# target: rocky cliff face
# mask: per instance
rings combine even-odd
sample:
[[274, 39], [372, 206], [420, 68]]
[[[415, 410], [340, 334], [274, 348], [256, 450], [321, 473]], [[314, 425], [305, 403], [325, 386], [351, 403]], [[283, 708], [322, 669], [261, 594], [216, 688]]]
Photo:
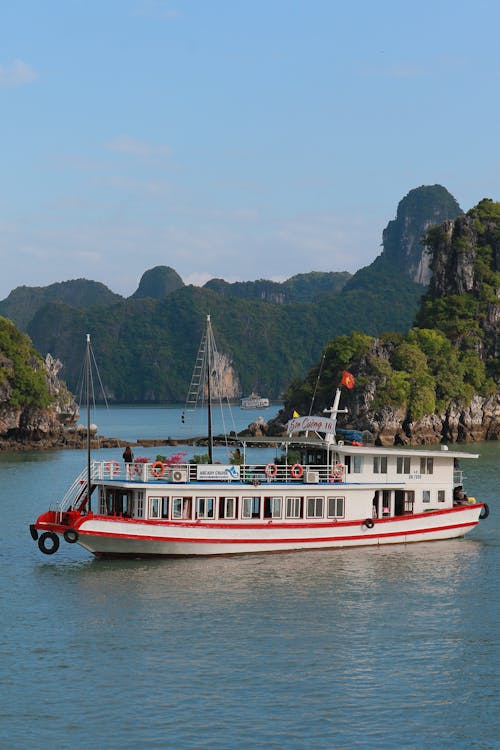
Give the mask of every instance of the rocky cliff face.
[[[78, 419], [78, 408], [76, 403], [63, 382], [59, 380], [58, 375], [62, 365], [48, 354], [43, 364], [45, 378], [52, 401], [47, 407], [39, 407], [31, 405], [17, 406], [12, 405], [12, 388], [8, 381], [3, 383], [0, 387], [0, 450], [12, 450], [30, 448], [47, 448], [60, 446], [64, 440], [64, 433], [67, 426], [73, 424]], [[1, 359], [3, 367], [8, 368], [11, 364], [5, 356]]]
[[451, 220], [459, 216], [463, 213], [459, 205], [450, 193], [443, 187], [439, 185], [432, 186], [422, 186], [411, 191], [399, 202], [396, 219], [389, 222], [383, 233], [383, 249], [382, 257], [401, 270], [409, 275], [414, 282], [424, 285], [428, 285], [432, 275], [430, 265], [431, 257], [425, 250], [422, 240], [431, 226], [440, 224], [446, 220]]
[[390, 406], [374, 408], [377, 385], [373, 378], [365, 387], [359, 389], [348, 398], [348, 415], [341, 421], [355, 429], [369, 432], [377, 443], [386, 446], [397, 444], [420, 445], [442, 443], [469, 442], [500, 439], [500, 393], [489, 396], [474, 395], [469, 402], [459, 399], [452, 399], [442, 411], [432, 414], [428, 414], [417, 420], [411, 421], [405, 408]]

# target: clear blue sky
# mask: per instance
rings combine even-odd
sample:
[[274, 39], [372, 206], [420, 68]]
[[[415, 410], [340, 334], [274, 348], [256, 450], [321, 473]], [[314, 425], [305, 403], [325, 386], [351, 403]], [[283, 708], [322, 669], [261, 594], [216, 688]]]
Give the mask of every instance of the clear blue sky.
[[498, 147], [500, 114], [500, 4], [493, 0], [358, 1], [312, 0], [18, 0], [2, 5], [0, 32], [1, 172], [0, 207], [0, 300], [19, 284], [41, 285], [78, 277], [97, 279], [123, 295], [132, 294], [144, 270], [160, 264], [173, 266], [187, 283], [202, 283], [215, 276], [228, 280], [283, 279], [304, 271], [356, 270], [379, 255], [383, 227], [395, 216], [398, 202], [414, 187], [442, 183], [467, 211], [484, 197], [500, 200], [500, 156]]

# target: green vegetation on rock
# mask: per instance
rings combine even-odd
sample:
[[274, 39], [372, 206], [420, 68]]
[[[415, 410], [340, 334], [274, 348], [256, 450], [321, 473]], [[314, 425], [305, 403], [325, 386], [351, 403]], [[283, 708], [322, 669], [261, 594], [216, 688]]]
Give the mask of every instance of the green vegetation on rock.
[[19, 409], [29, 406], [44, 408], [48, 406], [51, 401], [42, 359], [34, 349], [28, 336], [20, 332], [10, 320], [0, 317], [0, 391], [3, 396], [0, 400], [8, 402], [10, 408]]

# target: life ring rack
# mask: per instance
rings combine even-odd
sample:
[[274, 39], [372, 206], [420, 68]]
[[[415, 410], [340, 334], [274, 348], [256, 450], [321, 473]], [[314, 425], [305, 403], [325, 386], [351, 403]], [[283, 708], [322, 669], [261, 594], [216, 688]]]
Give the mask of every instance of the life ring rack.
[[302, 465], [298, 463], [296, 463], [291, 467], [290, 472], [291, 476], [295, 479], [298, 479], [302, 477], [304, 473], [304, 469]]
[[165, 465], [162, 461], [157, 461], [153, 463], [151, 467], [151, 471], [152, 475], [156, 478], [160, 478], [164, 476], [165, 472]]
[[278, 470], [278, 469], [277, 465], [273, 462], [269, 462], [265, 467], [264, 472], [265, 470], [265, 473], [268, 478], [272, 478], [276, 477]]

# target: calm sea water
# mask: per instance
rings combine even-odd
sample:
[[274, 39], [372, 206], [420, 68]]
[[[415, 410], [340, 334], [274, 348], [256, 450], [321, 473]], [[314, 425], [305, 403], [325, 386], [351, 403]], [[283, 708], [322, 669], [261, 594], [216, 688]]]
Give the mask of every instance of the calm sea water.
[[[499, 444], [481, 444], [466, 448], [481, 453], [480, 461], [467, 463], [467, 490], [490, 504], [491, 516], [463, 540], [381, 548], [196, 560], [146, 561], [97, 561], [76, 545], [63, 544], [53, 557], [43, 557], [28, 533], [28, 524], [65, 490], [68, 481], [85, 463], [80, 451], [0, 455], [1, 546], [0, 609], [0, 749], [29, 750], [36, 748], [120, 750], [262, 748], [270, 749], [349, 748], [467, 749], [500, 747], [498, 658], [500, 634], [498, 567], [500, 519], [498, 496]], [[154, 409], [125, 410], [124, 422], [103, 434], [144, 435], [159, 416]]]

